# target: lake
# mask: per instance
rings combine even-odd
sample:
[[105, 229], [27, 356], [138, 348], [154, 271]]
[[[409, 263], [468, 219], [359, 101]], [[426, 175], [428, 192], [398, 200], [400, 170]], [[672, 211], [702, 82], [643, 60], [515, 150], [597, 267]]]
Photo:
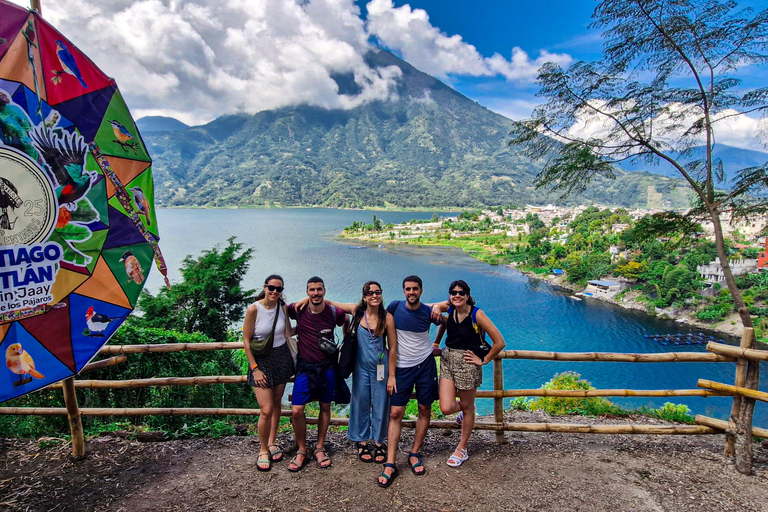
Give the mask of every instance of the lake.
[[[158, 209], [157, 214], [162, 248], [172, 283], [180, 279], [178, 268], [184, 257], [226, 242], [232, 236], [255, 251], [245, 283], [246, 288], [260, 288], [266, 275], [278, 273], [285, 279], [287, 301], [304, 298], [307, 279], [316, 274], [326, 282], [327, 298], [343, 302], [358, 302], [363, 282], [373, 279], [382, 284], [386, 302], [402, 298], [402, 278], [411, 274], [419, 275], [424, 281], [423, 302], [445, 301], [450, 281], [463, 278], [470, 286], [478, 306], [485, 311], [504, 336], [508, 349], [578, 352], [631, 352], [706, 351], [702, 345], [663, 346], [644, 335], [701, 332], [695, 329], [595, 300], [573, 301], [561, 290], [503, 266], [491, 266], [470, 257], [458, 249], [399, 245], [371, 246], [365, 249], [352, 248], [356, 243], [337, 239], [343, 228], [357, 221], [371, 222], [374, 214], [385, 223], [430, 218], [434, 212], [380, 212], [307, 208], [290, 209], [247, 209], [225, 210], [186, 209]], [[505, 388], [538, 388], [557, 373], [569, 370], [577, 371], [596, 388], [663, 389], [694, 389], [699, 378], [733, 384], [735, 367], [734, 363], [588, 363], [518, 360], [504, 360]], [[730, 413], [731, 399], [724, 397], [672, 397], [668, 400], [653, 398], [612, 398], [614, 402], [627, 407], [658, 407], [667, 401], [687, 404], [694, 413], [726, 419]], [[768, 428], [768, 407], [758, 401], [755, 412], [755, 425]], [[163, 285], [160, 274], [154, 268], [147, 282], [147, 289], [154, 293]], [[492, 389], [492, 367], [485, 368], [483, 389]], [[477, 400], [480, 413], [492, 412], [492, 400]], [[768, 378], [763, 364], [760, 389], [768, 392]], [[726, 339], [729, 343], [738, 344], [738, 340]]]

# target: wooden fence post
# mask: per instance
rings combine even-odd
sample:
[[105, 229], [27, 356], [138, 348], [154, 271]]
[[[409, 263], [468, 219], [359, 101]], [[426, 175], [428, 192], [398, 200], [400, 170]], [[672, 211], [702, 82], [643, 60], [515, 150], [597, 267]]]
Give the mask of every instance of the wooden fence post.
[[69, 421], [71, 433], [72, 451], [74, 457], [79, 458], [84, 457], [85, 453], [84, 438], [80, 412], [77, 400], [74, 383], [74, 378], [70, 377], [63, 381], [63, 393]]
[[[503, 392], [504, 388], [503, 367], [503, 360], [497, 357], [493, 362], [494, 391], [497, 391], [499, 396], [494, 397], [494, 414], [495, 422], [500, 425], [504, 424]], [[496, 430], [496, 442], [502, 444], [506, 443], [505, 434], [504, 430]]]
[[[747, 358], [737, 358], [736, 365], [735, 381], [734, 385], [738, 387], [744, 387], [746, 377], [747, 363]], [[726, 433], [726, 439], [724, 453], [724, 457], [733, 457], [735, 453], [735, 437], [733, 433]], [[754, 332], [754, 328], [745, 328], [741, 340], [740, 347], [743, 349], [751, 348]], [[741, 401], [741, 397], [734, 394], [731, 415], [731, 421], [736, 425], [739, 413]]]
[[[752, 424], [755, 402], [754, 398], [741, 397], [736, 430], [735, 434], [736, 442], [736, 455], [735, 466], [738, 471], [743, 474], [748, 475], [752, 473], [753, 449], [752, 444]], [[759, 385], [759, 367], [760, 361], [748, 359], [744, 387], [755, 390], [757, 390]], [[754, 329], [750, 328], [745, 328], [745, 334], [748, 330], [750, 341], [749, 348], [756, 348]]]

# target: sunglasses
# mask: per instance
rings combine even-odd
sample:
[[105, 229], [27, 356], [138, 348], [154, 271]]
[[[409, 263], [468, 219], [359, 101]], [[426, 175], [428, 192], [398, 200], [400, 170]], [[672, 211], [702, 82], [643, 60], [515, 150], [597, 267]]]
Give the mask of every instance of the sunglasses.
[[284, 289], [285, 288], [281, 286], [267, 285], [266, 284], [266, 288], [271, 292], [275, 292], [282, 293]]
[[450, 290], [449, 293], [451, 296], [455, 296], [457, 295], [462, 296], [462, 297], [467, 295], [467, 292], [463, 290]]
[[368, 296], [372, 296], [376, 295], [377, 296], [381, 296], [382, 294], [382, 290], [370, 290], [363, 295]]

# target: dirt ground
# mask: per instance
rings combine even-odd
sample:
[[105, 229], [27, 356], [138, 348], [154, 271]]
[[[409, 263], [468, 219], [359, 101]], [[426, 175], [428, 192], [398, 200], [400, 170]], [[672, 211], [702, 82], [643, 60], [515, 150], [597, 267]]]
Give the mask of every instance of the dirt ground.
[[[67, 444], [42, 449], [37, 441], [0, 439], [0, 510], [37, 511], [135, 511], [180, 510], [211, 511], [265, 510], [417, 510], [454, 511], [465, 510], [556, 511], [565, 510], [610, 511], [768, 511], [768, 447], [755, 442], [754, 474], [747, 477], [736, 472], [731, 461], [722, 457], [724, 435], [674, 436], [507, 433], [508, 444], [496, 445], [493, 432], [476, 432], [470, 442], [470, 459], [458, 470], [444, 464], [458, 441], [458, 431], [430, 430], [422, 452], [428, 473], [418, 478], [409, 471], [402, 451], [397, 459], [401, 473], [389, 489], [380, 489], [374, 481], [382, 466], [358, 462], [353, 446], [342, 432], [330, 432], [327, 446], [333, 459], [333, 468], [321, 469], [312, 464], [296, 475], [287, 471], [287, 461], [274, 465], [270, 473], [257, 473], [258, 438], [238, 437], [161, 442], [141, 442], [106, 436], [87, 440], [85, 460], [73, 461]], [[510, 415], [508, 421], [541, 421], [619, 423], [611, 419], [569, 418], [543, 418], [520, 412]], [[296, 450], [290, 434], [281, 434], [279, 440], [285, 448]], [[412, 430], [404, 428], [401, 446], [410, 447]], [[638, 423], [664, 423], [644, 417], [633, 419]]]

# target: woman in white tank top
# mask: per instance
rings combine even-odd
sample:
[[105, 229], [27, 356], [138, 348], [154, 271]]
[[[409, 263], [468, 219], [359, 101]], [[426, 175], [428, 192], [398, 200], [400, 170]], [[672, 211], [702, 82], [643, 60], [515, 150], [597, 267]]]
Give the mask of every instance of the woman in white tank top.
[[[294, 375], [294, 362], [285, 339], [293, 333], [287, 316], [285, 303], [282, 297], [284, 285], [283, 279], [277, 275], [270, 275], [265, 281], [263, 289], [246, 311], [243, 329], [243, 342], [249, 363], [248, 382], [253, 388], [261, 412], [258, 423], [258, 433], [261, 444], [257, 465], [258, 471], [270, 471], [272, 462], [281, 462], [284, 457], [283, 451], [276, 443], [276, 435], [279, 425], [282, 406], [282, 399], [287, 381]], [[275, 325], [272, 349], [268, 353], [256, 356], [250, 351], [250, 342], [253, 337], [265, 339], [272, 331]]]

